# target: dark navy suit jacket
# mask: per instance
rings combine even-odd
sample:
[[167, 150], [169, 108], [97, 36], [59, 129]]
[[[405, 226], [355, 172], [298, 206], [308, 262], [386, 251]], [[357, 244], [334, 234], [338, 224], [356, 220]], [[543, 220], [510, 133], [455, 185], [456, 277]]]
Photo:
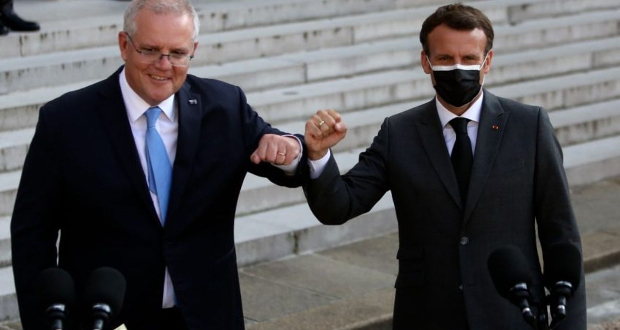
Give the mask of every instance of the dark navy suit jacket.
[[127, 279], [127, 290], [122, 312], [115, 324], [125, 323], [128, 329], [160, 329], [158, 316], [161, 309], [164, 271], [167, 265], [174, 286], [179, 306], [191, 329], [243, 329], [244, 325], [233, 235], [235, 210], [242, 183], [247, 172], [267, 177], [276, 184], [292, 187], [300, 185], [303, 175], [287, 176], [280, 170], [268, 164], [255, 165], [248, 160], [264, 133], [282, 134], [268, 125], [246, 103], [245, 96], [239, 88], [216, 80], [202, 79], [189, 75], [177, 95], [179, 122], [177, 154], [173, 167], [173, 180], [166, 225], [162, 228], [154, 208], [136, 149], [118, 82], [120, 69], [109, 78], [86, 88], [63, 95], [42, 107], [35, 134], [24, 167], [11, 225], [14, 275], [22, 320], [25, 329], [42, 329], [34, 285], [40, 271], [57, 264], [56, 240], [60, 229], [58, 264], [73, 276], [79, 296], [90, 273], [98, 267], [107, 266], [118, 269]]

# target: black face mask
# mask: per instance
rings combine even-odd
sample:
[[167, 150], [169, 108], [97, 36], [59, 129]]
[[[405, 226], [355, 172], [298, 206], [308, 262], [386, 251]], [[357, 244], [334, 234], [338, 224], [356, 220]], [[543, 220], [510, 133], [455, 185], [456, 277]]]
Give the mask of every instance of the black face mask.
[[428, 62], [432, 69], [435, 81], [434, 87], [438, 95], [449, 104], [455, 107], [461, 107], [471, 102], [477, 96], [481, 89], [480, 78], [480, 71], [486, 61], [486, 57], [481, 65], [465, 65], [457, 64], [450, 66], [437, 66], [433, 67], [427, 57]]

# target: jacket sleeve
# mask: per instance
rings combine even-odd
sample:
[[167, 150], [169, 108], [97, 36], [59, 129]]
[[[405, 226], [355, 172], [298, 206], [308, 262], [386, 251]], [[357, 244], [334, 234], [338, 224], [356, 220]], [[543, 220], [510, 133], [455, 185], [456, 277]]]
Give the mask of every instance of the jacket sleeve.
[[11, 222], [12, 263], [21, 319], [24, 329], [43, 329], [43, 311], [40, 307], [37, 300], [36, 281], [40, 273], [47, 268], [56, 266], [57, 254], [56, 243], [58, 236], [60, 218], [59, 214], [61, 181], [60, 167], [54, 142], [54, 137], [51, 131], [45, 109], [42, 107], [36, 129], [24, 166]]
[[[249, 161], [249, 156], [257, 149], [260, 139], [266, 134], [273, 134], [282, 135], [289, 134], [272, 127], [261, 118], [251, 107], [247, 102], [244, 94], [238, 87], [239, 99], [239, 108], [241, 112], [241, 130], [244, 135], [244, 140], [246, 151], [248, 157], [249, 171], [254, 174], [259, 176], [268, 178], [272, 182], [280, 186], [293, 187], [299, 187], [306, 181], [308, 177], [307, 173], [308, 169], [307, 163], [306, 148], [303, 148], [303, 153], [296, 171], [294, 175], [288, 175], [281, 170], [268, 163], [261, 163], [257, 165]], [[296, 134], [295, 135], [303, 145], [304, 141], [303, 135]]]
[[389, 120], [386, 119], [370, 147], [359, 156], [358, 163], [349, 171], [345, 175], [341, 175], [335, 160], [332, 154], [324, 170], [318, 178], [308, 181], [304, 186], [304, 192], [312, 211], [319, 221], [325, 224], [342, 224], [348, 220], [367, 212], [376, 204], [389, 189], [387, 173], [388, 142], [389, 130]]

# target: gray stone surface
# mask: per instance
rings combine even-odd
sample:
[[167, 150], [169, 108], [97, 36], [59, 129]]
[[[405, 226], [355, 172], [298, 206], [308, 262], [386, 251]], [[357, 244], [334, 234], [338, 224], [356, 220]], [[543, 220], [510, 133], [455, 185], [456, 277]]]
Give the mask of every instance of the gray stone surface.
[[373, 238], [368, 238], [361, 241], [319, 252], [316, 253], [335, 260], [359, 266], [365, 268], [389, 274], [396, 275], [398, 270], [396, 256], [398, 248], [398, 234], [397, 233]]
[[241, 291], [243, 299], [244, 318], [254, 321], [265, 321], [270, 319], [282, 317], [286, 315], [299, 312], [319, 306], [328, 304], [336, 299], [332, 296], [326, 295], [306, 289], [293, 286], [280, 282], [278, 277], [261, 277], [250, 274], [246, 271], [242, 271], [240, 275], [241, 287]]
[[326, 296], [340, 299], [366, 292], [392, 287], [395, 276], [363, 268], [317, 255], [303, 255], [298, 257], [243, 269], [243, 273], [250, 274], [262, 278], [270, 278], [278, 283], [319, 293]]
[[603, 230], [609, 228], [620, 227], [620, 176], [585, 186], [575, 187], [571, 189], [571, 198], [575, 212], [576, 218], [581, 220], [578, 223], [581, 234], [587, 234]]
[[588, 315], [588, 321], [589, 325], [599, 324], [613, 320], [620, 319], [620, 265], [612, 268], [607, 269], [590, 274], [586, 278]]

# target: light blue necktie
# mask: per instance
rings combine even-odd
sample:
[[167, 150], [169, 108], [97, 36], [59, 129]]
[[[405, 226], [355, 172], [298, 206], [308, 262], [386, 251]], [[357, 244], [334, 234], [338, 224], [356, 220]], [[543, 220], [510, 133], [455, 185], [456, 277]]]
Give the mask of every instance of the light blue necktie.
[[155, 128], [155, 124], [162, 111], [159, 107], [151, 107], [145, 113], [147, 120], [146, 143], [146, 154], [148, 173], [149, 190], [157, 196], [159, 202], [161, 222], [164, 226], [167, 211], [171, 186], [172, 172], [172, 168], [165, 146], [161, 137]]

